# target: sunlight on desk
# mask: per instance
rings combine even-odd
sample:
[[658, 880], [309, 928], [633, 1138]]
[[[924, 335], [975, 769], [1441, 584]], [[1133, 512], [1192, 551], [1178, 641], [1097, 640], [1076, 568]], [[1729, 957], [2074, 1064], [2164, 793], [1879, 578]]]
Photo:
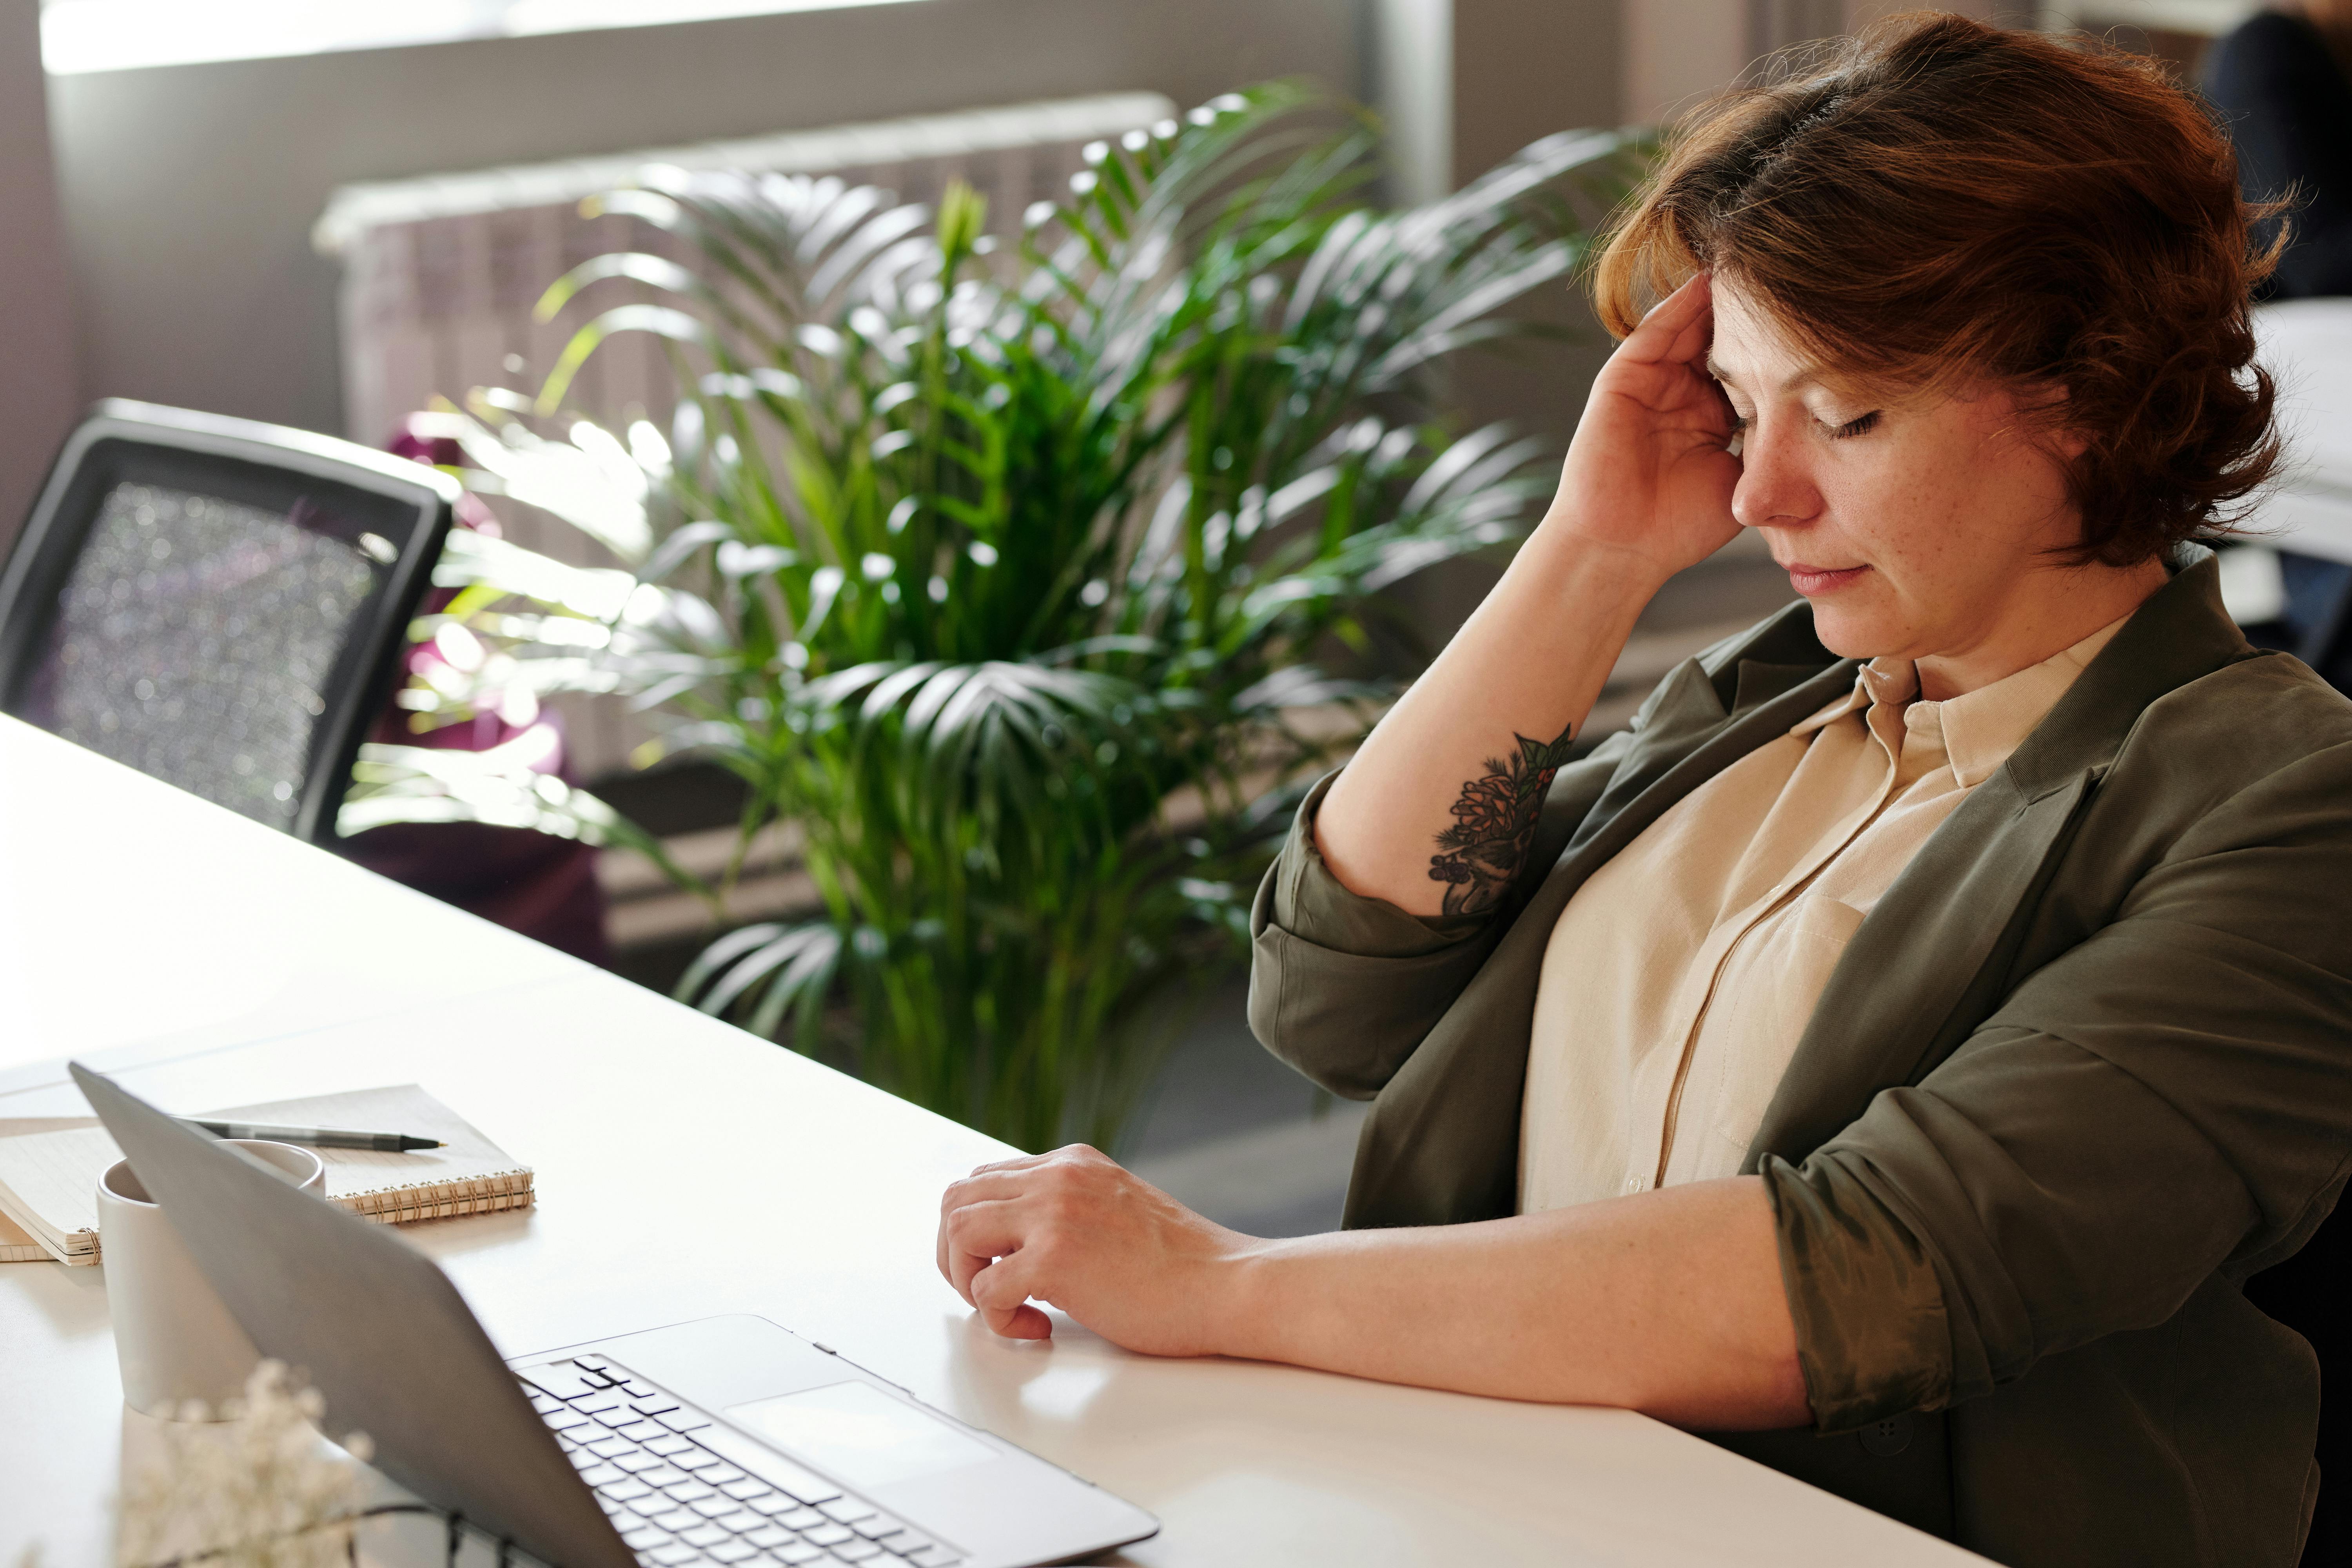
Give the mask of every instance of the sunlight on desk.
[[26, 1064], [136, 1046], [142, 1058], [247, 1041], [354, 1016], [445, 1005], [454, 998], [576, 973], [575, 961], [446, 907], [16, 721], [0, 716], [0, 820], [14, 826], [0, 837], [0, 995], [10, 997], [7, 1026], [0, 1031], [0, 1094], [24, 1084]]

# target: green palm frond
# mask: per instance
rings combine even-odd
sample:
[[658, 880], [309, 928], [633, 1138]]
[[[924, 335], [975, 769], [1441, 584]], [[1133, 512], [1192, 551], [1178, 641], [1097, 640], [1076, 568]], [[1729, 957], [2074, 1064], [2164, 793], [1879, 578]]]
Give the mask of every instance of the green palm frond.
[[[484, 481], [574, 521], [628, 568], [602, 577], [488, 543], [450, 568], [464, 628], [577, 686], [603, 678], [666, 725], [664, 746], [715, 757], [750, 785], [744, 838], [781, 816], [799, 825], [822, 917], [729, 932], [689, 970], [678, 994], [1025, 1146], [1118, 1132], [1185, 991], [1245, 949], [1247, 895], [1310, 770], [1344, 752], [1391, 687], [1320, 664], [1335, 647], [1360, 645], [1388, 588], [1436, 563], [1507, 543], [1550, 485], [1540, 447], [1497, 426], [1457, 434], [1433, 416], [1432, 364], [1515, 327], [1497, 311], [1577, 267], [1594, 223], [1628, 190], [1647, 148], [1612, 131], [1551, 137], [1441, 202], [1399, 213], [1366, 205], [1379, 128], [1367, 117], [1287, 81], [1225, 96], [1174, 122], [1093, 146], [1068, 198], [996, 226], [975, 193], [953, 185], [934, 211], [832, 178], [672, 172], [591, 205], [646, 224], [661, 244], [591, 259], [550, 287], [540, 313], [579, 323], [532, 409], [478, 398], [462, 438]], [[606, 437], [555, 412], [578, 367], [621, 332], [654, 333], [670, 352], [683, 398], [671, 430]]]

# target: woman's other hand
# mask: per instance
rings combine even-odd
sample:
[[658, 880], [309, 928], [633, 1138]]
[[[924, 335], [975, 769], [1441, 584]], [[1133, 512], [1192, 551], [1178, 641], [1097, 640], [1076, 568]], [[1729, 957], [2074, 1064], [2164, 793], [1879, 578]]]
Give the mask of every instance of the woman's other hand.
[[1544, 521], [1545, 530], [1571, 535], [1590, 548], [1618, 550], [1643, 563], [1657, 582], [1711, 555], [1739, 531], [1730, 505], [1742, 467], [1727, 447], [1737, 429], [1730, 405], [1706, 367], [1714, 325], [1710, 279], [1701, 273], [1654, 308], [1612, 354], [1596, 379], [1565, 460], [1561, 485]]
[[937, 1254], [940, 1272], [996, 1333], [1023, 1340], [1050, 1337], [1050, 1320], [1030, 1300], [1046, 1301], [1119, 1346], [1146, 1353], [1180, 1356], [1218, 1353], [1223, 1281], [1254, 1241], [1207, 1221], [1088, 1146], [1076, 1146], [985, 1165], [949, 1187], [942, 1200]]

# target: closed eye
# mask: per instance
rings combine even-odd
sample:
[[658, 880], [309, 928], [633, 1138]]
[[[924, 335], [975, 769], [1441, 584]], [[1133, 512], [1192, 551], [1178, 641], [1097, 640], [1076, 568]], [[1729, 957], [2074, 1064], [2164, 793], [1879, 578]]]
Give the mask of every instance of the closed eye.
[[1859, 436], [1866, 433], [1877, 424], [1881, 417], [1880, 411], [1873, 411], [1863, 415], [1843, 425], [1834, 427], [1831, 432], [1832, 438], [1840, 439]]

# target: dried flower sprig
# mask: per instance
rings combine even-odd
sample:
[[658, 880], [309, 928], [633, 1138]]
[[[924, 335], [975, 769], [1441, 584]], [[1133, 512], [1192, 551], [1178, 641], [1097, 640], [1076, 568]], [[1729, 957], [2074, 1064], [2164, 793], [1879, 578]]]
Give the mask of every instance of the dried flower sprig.
[[352, 1539], [368, 1484], [362, 1466], [373, 1451], [364, 1434], [348, 1436], [339, 1453], [321, 1439], [316, 1423], [325, 1411], [317, 1390], [297, 1384], [283, 1363], [265, 1359], [248, 1378], [243, 1398], [226, 1402], [220, 1424], [205, 1424], [212, 1412], [194, 1401], [179, 1409], [180, 1421], [161, 1423], [163, 1449], [154, 1461], [127, 1482], [121, 1512], [117, 1558], [125, 1567], [201, 1560], [222, 1568], [330, 1568], [352, 1556]]

